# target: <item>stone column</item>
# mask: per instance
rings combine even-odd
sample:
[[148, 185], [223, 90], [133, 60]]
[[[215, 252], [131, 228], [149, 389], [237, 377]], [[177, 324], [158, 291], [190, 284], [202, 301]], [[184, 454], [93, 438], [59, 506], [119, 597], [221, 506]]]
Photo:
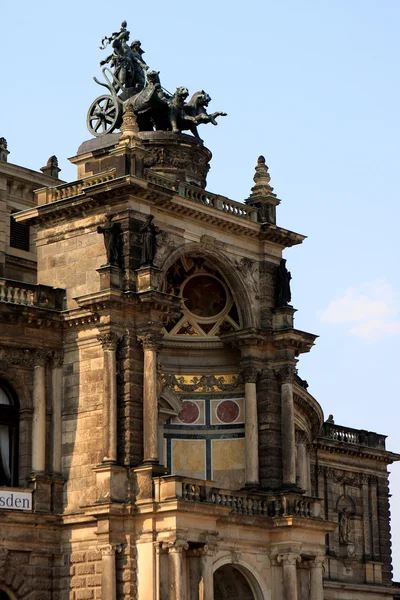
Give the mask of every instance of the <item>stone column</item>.
[[207, 544], [200, 550], [200, 564], [201, 576], [199, 592], [199, 600], [214, 600], [214, 595], [213, 562], [213, 557], [216, 552], [216, 548]]
[[163, 544], [163, 548], [168, 550], [169, 574], [169, 589], [168, 600], [184, 600], [183, 562], [183, 550], [188, 550], [188, 543], [182, 540], [177, 540], [174, 542], [168, 542]]
[[296, 434], [297, 460], [297, 469], [298, 483], [301, 489], [302, 489], [308, 494], [310, 494], [310, 480], [309, 461], [307, 449], [307, 439], [304, 432], [297, 431]]
[[259, 486], [259, 458], [258, 435], [258, 421], [257, 398], [257, 393], [256, 384], [259, 372], [256, 368], [250, 366], [243, 369], [245, 381], [245, 482], [247, 486]]
[[45, 369], [47, 358], [47, 353], [43, 350], [39, 349], [34, 352], [34, 370], [33, 393], [33, 410], [32, 433], [32, 471], [36, 473], [45, 471], [46, 463], [46, 376]]
[[322, 556], [318, 556], [310, 561], [310, 600], [323, 600], [324, 597], [323, 592], [323, 570], [325, 559], [326, 558]]
[[120, 337], [114, 332], [109, 332], [98, 336], [98, 339], [103, 347], [104, 355], [103, 380], [103, 447], [104, 457], [102, 462], [113, 463], [117, 463], [117, 384], [116, 361], [116, 348]]
[[100, 547], [102, 558], [101, 585], [101, 598], [108, 600], [116, 600], [117, 596], [116, 591], [116, 551], [120, 552], [121, 548], [119, 545], [107, 544]]
[[142, 343], [144, 358], [143, 389], [143, 437], [144, 443], [143, 464], [158, 464], [159, 460], [158, 447], [158, 409], [157, 386], [157, 352], [162, 338], [162, 334], [158, 332], [150, 332], [138, 335], [138, 340]]
[[277, 561], [282, 564], [283, 572], [283, 600], [298, 600], [297, 575], [297, 563], [302, 561], [300, 555], [293, 553], [285, 553], [277, 556]]
[[296, 486], [296, 460], [294, 410], [293, 392], [292, 379], [294, 375], [294, 369], [288, 367], [281, 371], [282, 380], [281, 389], [281, 416], [282, 438], [282, 450], [283, 486]]
[[52, 385], [52, 440], [53, 444], [52, 449], [52, 467], [53, 473], [61, 473], [62, 468], [61, 463], [62, 421], [62, 369], [63, 357], [62, 353], [54, 353], [52, 363], [51, 377]]

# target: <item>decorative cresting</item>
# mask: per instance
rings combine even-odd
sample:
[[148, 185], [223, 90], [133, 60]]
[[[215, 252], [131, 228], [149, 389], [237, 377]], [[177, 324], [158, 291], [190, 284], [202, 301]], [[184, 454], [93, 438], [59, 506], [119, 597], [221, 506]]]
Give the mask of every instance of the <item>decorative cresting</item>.
[[130, 107], [136, 115], [139, 131], [148, 131], [159, 130], [177, 133], [188, 129], [198, 139], [197, 125], [208, 123], [217, 124], [216, 117], [227, 115], [223, 112], [206, 113], [211, 97], [203, 90], [197, 91], [188, 102], [189, 91], [184, 87], [178, 87], [173, 95], [160, 85], [159, 71], [150, 71], [143, 57], [144, 52], [141, 47], [141, 42], [136, 40], [129, 45], [130, 33], [127, 29], [127, 22], [123, 21], [119, 32], [103, 37], [100, 50], [111, 46], [113, 52], [100, 62], [105, 83], [101, 82], [94, 78], [95, 82], [106, 89], [110, 93], [101, 95], [93, 102], [88, 111], [87, 122], [88, 129], [93, 135], [98, 136], [110, 133], [121, 126], [123, 113]]
[[186, 336], [194, 339], [192, 340], [216, 337], [220, 334], [238, 330], [240, 326], [240, 319], [236, 304], [228, 286], [219, 271], [215, 269], [210, 260], [205, 258], [194, 258], [187, 256], [182, 256], [167, 271], [163, 284], [163, 291], [169, 294], [183, 298], [182, 311], [178, 317], [169, 318], [165, 326], [165, 333], [170, 337]]

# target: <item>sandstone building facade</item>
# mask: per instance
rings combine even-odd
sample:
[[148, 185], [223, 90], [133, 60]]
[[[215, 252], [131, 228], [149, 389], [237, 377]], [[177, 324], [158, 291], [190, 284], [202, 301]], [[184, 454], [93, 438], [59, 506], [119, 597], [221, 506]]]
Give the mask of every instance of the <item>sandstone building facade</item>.
[[316, 337], [294, 327], [294, 307], [279, 298], [287, 271], [282, 260], [283, 249], [301, 243], [304, 237], [276, 225], [277, 199], [263, 157], [258, 158], [251, 196], [243, 204], [204, 190], [211, 153], [195, 137], [169, 132], [139, 133], [129, 112], [119, 133], [85, 142], [71, 160], [77, 167], [77, 181], [60, 183], [54, 159], [38, 173], [9, 163], [3, 142], [0, 164], [0, 600], [77, 600], [291, 600], [388, 599], [397, 597], [392, 580], [389, 501], [387, 465], [400, 457], [385, 450], [385, 436], [337, 425], [324, 417], [321, 407], [297, 372], [298, 356], [311, 350]]

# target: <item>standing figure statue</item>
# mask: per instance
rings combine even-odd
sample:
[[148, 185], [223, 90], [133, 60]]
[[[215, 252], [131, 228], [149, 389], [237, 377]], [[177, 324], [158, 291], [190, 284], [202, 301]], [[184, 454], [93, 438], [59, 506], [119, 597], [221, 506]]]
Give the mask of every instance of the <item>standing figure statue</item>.
[[348, 544], [350, 540], [349, 531], [349, 521], [348, 517], [347, 510], [348, 509], [344, 508], [340, 511], [339, 516], [339, 537], [340, 543]]
[[286, 265], [286, 260], [281, 258], [280, 264], [277, 271], [276, 290], [276, 306], [279, 307], [287, 306], [291, 300], [291, 292], [290, 287], [291, 273], [287, 270]]
[[143, 225], [141, 226], [140, 231], [142, 234], [142, 246], [141, 259], [140, 266], [152, 266], [153, 262], [156, 252], [156, 236], [160, 232], [159, 228], [155, 226], [153, 222], [154, 216], [152, 215], [148, 215]]
[[120, 224], [118, 223], [112, 222], [112, 218], [116, 215], [110, 214], [106, 216], [106, 223], [102, 226], [97, 226], [97, 232], [103, 234], [104, 238], [104, 243], [106, 251], [107, 261], [107, 265], [119, 266], [121, 239], [120, 235], [121, 231]]
[[130, 36], [130, 32], [126, 29], [127, 23], [123, 21], [120, 32], [114, 33], [108, 38], [103, 38], [101, 49], [104, 49], [108, 44], [112, 44], [113, 53], [99, 63], [102, 67], [108, 63], [110, 67], [114, 69], [114, 76], [118, 83], [114, 83], [116, 93], [121, 89], [130, 88], [135, 88], [137, 92], [143, 89], [146, 83], [145, 72], [148, 68], [142, 57], [143, 51], [139, 40], [135, 40], [129, 47], [128, 43]]

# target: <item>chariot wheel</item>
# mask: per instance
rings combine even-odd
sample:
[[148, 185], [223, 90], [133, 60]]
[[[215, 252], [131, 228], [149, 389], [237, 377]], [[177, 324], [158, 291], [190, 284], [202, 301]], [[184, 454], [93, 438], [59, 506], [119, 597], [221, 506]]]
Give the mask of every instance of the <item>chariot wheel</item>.
[[121, 117], [122, 107], [118, 99], [110, 95], [101, 95], [92, 104], [89, 109], [87, 117], [87, 126], [90, 132], [95, 136], [100, 136], [112, 132], [117, 126]]

